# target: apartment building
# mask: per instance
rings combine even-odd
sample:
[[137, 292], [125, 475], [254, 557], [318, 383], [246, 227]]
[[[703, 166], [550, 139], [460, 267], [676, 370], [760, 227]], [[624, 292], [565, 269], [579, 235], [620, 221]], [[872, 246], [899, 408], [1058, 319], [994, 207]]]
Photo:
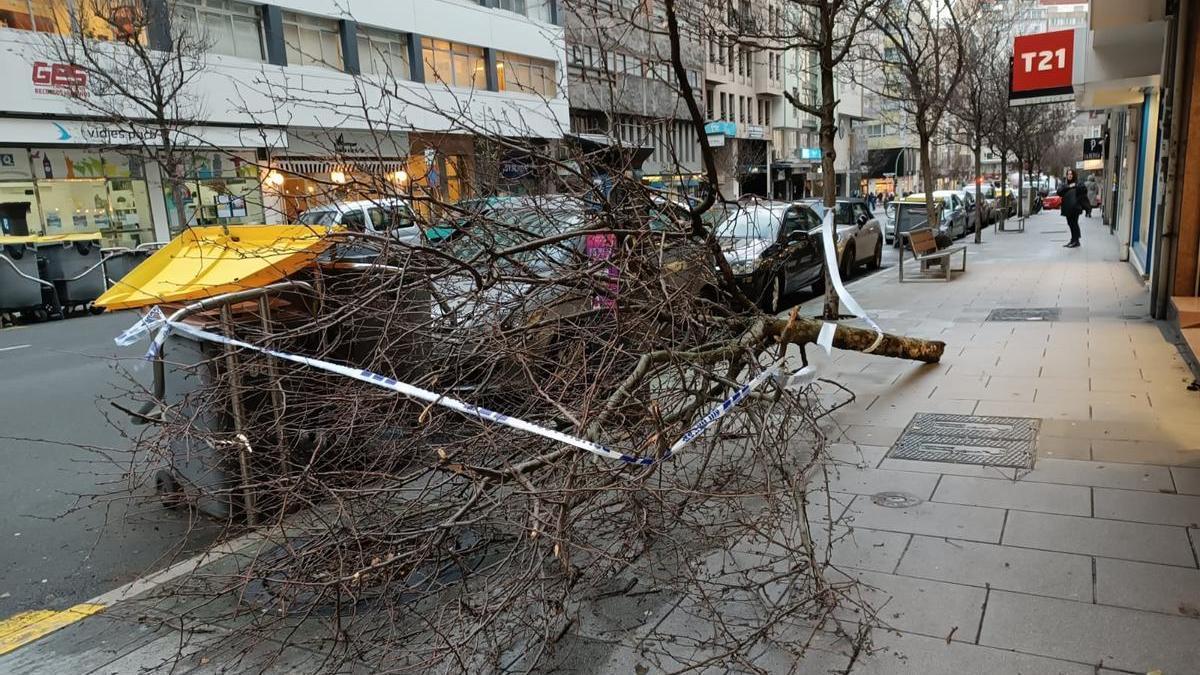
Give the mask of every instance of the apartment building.
[[[195, 148], [180, 201], [166, 197], [160, 167], [135, 155], [129, 128], [95, 116], [71, 89], [88, 86], [68, 63], [55, 62], [44, 42], [88, 20], [86, 4], [71, 0], [0, 0], [0, 68], [10, 76], [0, 103], [0, 225], [6, 233], [63, 233], [100, 230], [109, 245], [130, 245], [167, 238], [184, 224], [236, 224], [286, 221], [345, 183], [338, 197], [371, 196], [351, 193], [355, 175], [389, 176], [413, 191], [422, 190], [453, 201], [475, 192], [480, 143], [493, 136], [528, 139], [558, 139], [569, 126], [563, 29], [552, 0], [427, 0], [421, 3], [340, 3], [333, 0], [279, 0], [270, 4], [235, 0], [142, 0], [152, 22], [142, 39], [168, 53], [182, 31], [205, 36], [199, 67], [186, 88], [186, 137]], [[488, 154], [502, 166], [519, 164], [520, 159]]]
[[[702, 166], [698, 136], [670, 62], [670, 52], [661, 0], [634, 2], [628, 0], [566, 1], [561, 6], [566, 31], [571, 133], [599, 136], [599, 142], [612, 143], [630, 149], [631, 165], [623, 168], [640, 172], [647, 184], [680, 192], [694, 191], [701, 177]], [[681, 32], [685, 32], [680, 55], [699, 106], [703, 106], [701, 85], [704, 57], [696, 38], [694, 17], [681, 17]]]

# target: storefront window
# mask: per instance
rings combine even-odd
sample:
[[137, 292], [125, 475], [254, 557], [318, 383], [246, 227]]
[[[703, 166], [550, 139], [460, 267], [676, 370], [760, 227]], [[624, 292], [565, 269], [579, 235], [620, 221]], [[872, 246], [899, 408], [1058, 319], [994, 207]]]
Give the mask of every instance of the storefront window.
[[171, 232], [174, 237], [184, 226], [258, 224], [265, 223], [263, 200], [258, 168], [252, 155], [238, 153], [208, 152], [194, 155], [184, 181], [179, 187], [183, 214], [182, 220], [173, 216], [177, 207], [169, 186], [164, 186], [164, 200], [170, 214]]
[[34, 149], [27, 156], [32, 163], [38, 220], [28, 219], [30, 234], [59, 234], [101, 232], [106, 246], [133, 246], [154, 240], [148, 193], [141, 161], [121, 154], [86, 150]]

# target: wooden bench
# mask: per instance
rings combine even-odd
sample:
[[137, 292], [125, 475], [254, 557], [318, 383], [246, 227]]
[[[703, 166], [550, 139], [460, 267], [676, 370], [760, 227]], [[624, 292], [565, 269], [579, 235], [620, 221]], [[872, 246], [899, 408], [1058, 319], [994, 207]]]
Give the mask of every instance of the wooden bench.
[[[902, 233], [907, 240], [914, 259], [920, 263], [922, 272], [926, 272], [934, 265], [939, 266], [944, 276], [942, 280], [950, 281], [952, 272], [964, 272], [966, 267], [966, 245], [955, 245], [945, 248], [939, 248], [931, 228], [921, 228]], [[962, 252], [962, 266], [956, 269], [952, 268], [951, 258], [954, 254]], [[900, 284], [905, 281], [904, 272], [904, 256], [902, 252], [898, 264]]]
[[1015, 218], [1016, 224], [1015, 228], [1010, 226], [1006, 227], [1011, 221], [1008, 219], [1002, 219], [997, 229], [997, 230], [1002, 232], [1007, 231], [1014, 231], [1023, 233], [1025, 230], [1025, 226], [1028, 219], [1028, 215], [1022, 215]]

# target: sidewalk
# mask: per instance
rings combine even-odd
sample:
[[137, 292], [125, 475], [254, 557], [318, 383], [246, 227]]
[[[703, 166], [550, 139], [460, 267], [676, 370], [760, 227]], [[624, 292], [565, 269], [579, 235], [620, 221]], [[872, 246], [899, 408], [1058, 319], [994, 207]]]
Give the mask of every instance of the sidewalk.
[[[949, 283], [898, 284], [894, 266], [852, 284], [850, 290], [888, 332], [943, 340], [948, 344], [942, 363], [929, 366], [836, 350], [831, 359], [809, 348], [823, 375], [855, 390], [856, 402], [833, 415], [829, 487], [851, 534], [833, 549], [837, 573], [859, 579], [878, 615], [870, 653], [858, 656], [853, 674], [1072, 673], [1195, 673], [1200, 662], [1200, 540], [1200, 393], [1186, 391], [1194, 376], [1158, 324], [1146, 318], [1147, 292], [1128, 264], [1116, 261], [1116, 245], [1097, 219], [1085, 222], [1082, 249], [1063, 249], [1067, 227], [1056, 213], [1032, 217], [1025, 234], [985, 232], [983, 246], [969, 245], [968, 270]], [[133, 673], [167, 667], [176, 672], [235, 672], [240, 666], [238, 647], [222, 643], [239, 629], [207, 625], [183, 644], [177, 631], [157, 624], [165, 609], [122, 602], [1, 657], [0, 673]], [[918, 412], [1036, 419], [1036, 462], [1028, 470], [886, 457]], [[563, 653], [558, 672], [660, 672], [645, 659], [630, 636], [658, 629], [661, 607], [619, 597], [622, 621], [576, 633], [574, 653]], [[831, 638], [797, 662], [767, 645], [750, 659], [765, 672], [843, 673], [851, 657]], [[255, 647], [280, 652], [268, 672], [318, 672], [324, 657], [289, 642]], [[1058, 308], [1058, 320], [988, 321], [989, 312], [1002, 309]], [[701, 672], [744, 672], [740, 664], [719, 662]], [[163, 587], [157, 600], [186, 604]], [[820, 311], [818, 299], [803, 307], [809, 315]], [[897, 497], [919, 502], [898, 509]]]
[[[897, 284], [894, 268], [850, 288], [855, 297], [891, 332], [944, 340], [948, 344], [941, 365], [924, 366], [835, 351], [828, 370], [857, 394], [856, 406], [839, 414], [835, 456], [850, 463], [831, 468], [830, 490], [854, 495], [844, 515], [856, 532], [841, 555], [870, 586], [882, 620], [893, 630], [875, 630], [874, 643], [883, 650], [867, 658], [853, 673], [1148, 673], [1195, 673], [1200, 666], [1200, 572], [1197, 562], [1200, 508], [1200, 394], [1186, 390], [1194, 376], [1158, 323], [1147, 319], [1148, 293], [1129, 265], [1118, 261], [1115, 241], [1097, 219], [1085, 219], [1082, 249], [1063, 249], [1067, 229], [1058, 213], [1032, 216], [1025, 234], [985, 230], [983, 246], [970, 245], [967, 272], [948, 284]], [[1039, 418], [1034, 468], [1021, 470], [884, 457], [915, 414], [932, 412]], [[1057, 321], [986, 321], [990, 311], [1001, 308], [1060, 308]], [[909, 509], [875, 505], [870, 496], [883, 491], [904, 491], [923, 501]], [[816, 659], [801, 672], [823, 672]], [[829, 665], [845, 664], [845, 656], [830, 657]]]

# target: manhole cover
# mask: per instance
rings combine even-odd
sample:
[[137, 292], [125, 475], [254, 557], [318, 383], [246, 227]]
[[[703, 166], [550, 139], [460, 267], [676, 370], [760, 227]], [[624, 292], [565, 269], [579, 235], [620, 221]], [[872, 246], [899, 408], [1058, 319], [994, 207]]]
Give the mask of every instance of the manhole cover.
[[1031, 468], [1040, 420], [1031, 418], [962, 415], [935, 413], [918, 413], [886, 455], [890, 458], [1020, 468]]
[[986, 321], [1058, 321], [1061, 308], [1052, 307], [1048, 308], [994, 308], [988, 315]]
[[918, 505], [922, 500], [915, 495], [904, 492], [881, 492], [871, 496], [871, 500], [877, 505], [889, 508], [906, 508]]

